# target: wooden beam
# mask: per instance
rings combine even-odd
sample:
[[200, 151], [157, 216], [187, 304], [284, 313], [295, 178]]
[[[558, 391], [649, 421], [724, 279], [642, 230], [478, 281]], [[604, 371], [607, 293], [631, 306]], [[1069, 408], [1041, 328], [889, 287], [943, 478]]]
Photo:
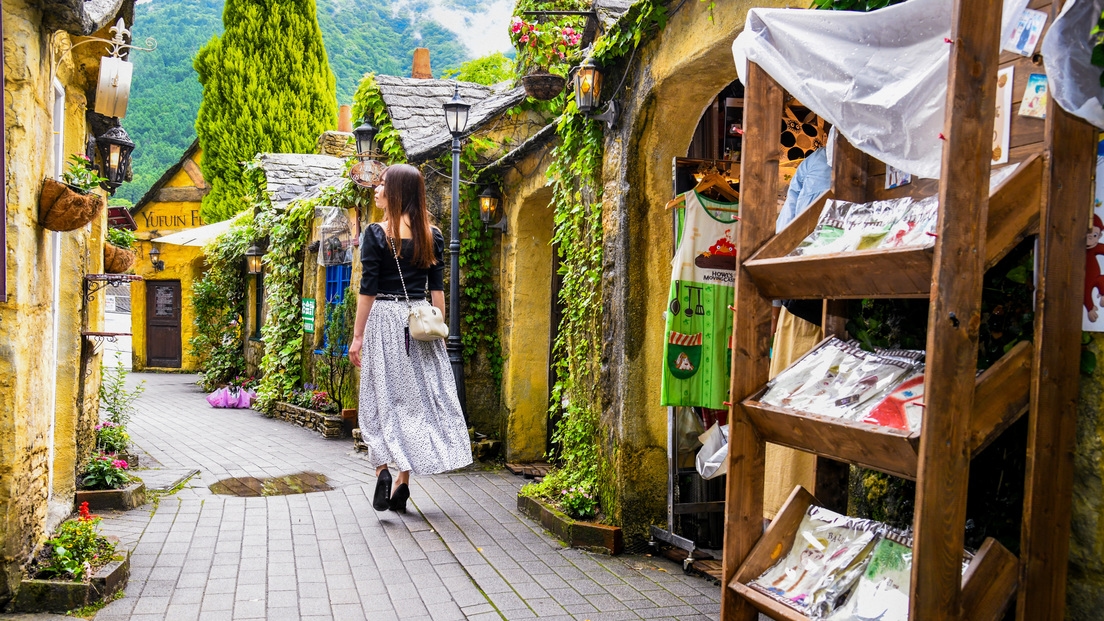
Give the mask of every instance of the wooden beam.
[[998, 62], [1001, 7], [1000, 0], [956, 0], [953, 10], [951, 48], [939, 198], [940, 217], [935, 248], [932, 290], [938, 292], [930, 303], [925, 382], [926, 415], [920, 440], [909, 619], [916, 621], [951, 621], [961, 617], [961, 566], [970, 458], [968, 442], [970, 415], [973, 406], [984, 267], [991, 150], [995, 109], [996, 74]]
[[208, 192], [205, 190], [193, 187], [173, 187], [169, 188], [163, 188], [157, 192], [155, 202], [201, 202], [203, 198]]
[[[1016, 557], [994, 539], [987, 538], [962, 578], [962, 597], [963, 613], [961, 618], [965, 621], [1000, 621], [1016, 592], [1018, 580], [1018, 563]], [[1040, 617], [1041, 618], [1060, 619], [1063, 617]]]
[[1022, 621], [1064, 618], [1079, 380], [1079, 359], [1085, 262], [1085, 236], [1088, 232], [1092, 202], [1092, 179], [1096, 149], [1096, 130], [1090, 125], [1064, 111], [1049, 97], [1046, 136], [1049, 151], [1047, 195], [1040, 216], [1039, 266], [1035, 320], [1035, 357], [1032, 374], [1025, 490], [1021, 542], [1022, 582], [1017, 608], [1017, 618]]
[[1030, 399], [1029, 389], [1033, 351], [1031, 343], [1022, 340], [977, 378], [974, 400], [974, 409], [971, 417], [969, 446], [971, 454], [974, 458], [1027, 411]]
[[[730, 408], [729, 462], [726, 489], [725, 531], [723, 557], [723, 584], [729, 584], [762, 534], [765, 464], [765, 444], [756, 432], [740, 402], [761, 388], [768, 380], [771, 303], [760, 294], [747, 272], [740, 266], [735, 277], [733, 349], [730, 398], [736, 405]], [[741, 169], [741, 223], [737, 244], [739, 256], [751, 256], [774, 235], [778, 178], [778, 129], [782, 121], [782, 87], [755, 63], [749, 63], [744, 112], [745, 147]], [[731, 589], [722, 589], [721, 616], [725, 621], [756, 621], [756, 607]]]
[[195, 161], [189, 158], [183, 163], [183, 168], [186, 173], [195, 186], [200, 189], [207, 189], [208, 186], [199, 167], [195, 162]]

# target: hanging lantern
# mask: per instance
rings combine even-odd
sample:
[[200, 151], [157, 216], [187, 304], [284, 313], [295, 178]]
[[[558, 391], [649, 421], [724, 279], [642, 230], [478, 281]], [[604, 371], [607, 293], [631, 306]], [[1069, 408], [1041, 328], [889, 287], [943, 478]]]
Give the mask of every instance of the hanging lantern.
[[378, 158], [377, 143], [377, 137], [379, 130], [372, 125], [366, 119], [352, 132], [355, 138], [358, 157], [362, 160]]
[[159, 258], [161, 253], [157, 246], [152, 246], [148, 253], [151, 264], [155, 271], [162, 271], [164, 268], [164, 262]]
[[603, 75], [600, 69], [589, 58], [576, 68], [573, 80], [574, 84], [576, 105], [579, 111], [585, 114], [591, 113], [597, 110], [600, 99]]
[[121, 125], [109, 129], [102, 135], [96, 138], [96, 143], [101, 156], [102, 164], [100, 168], [100, 175], [107, 178], [100, 186], [112, 194], [125, 181], [126, 173], [129, 167], [131, 154], [135, 146]]
[[484, 189], [479, 196], [480, 214], [480, 218], [487, 229], [498, 229], [505, 233], [506, 230], [506, 218], [501, 209], [502, 200], [502, 196], [495, 186], [491, 185]]
[[468, 116], [471, 105], [461, 100], [459, 93], [459, 86], [456, 84], [454, 95], [451, 100], [443, 104], [447, 128], [454, 137], [458, 137], [466, 131], [468, 123]]
[[246, 270], [248, 274], [256, 275], [262, 273], [262, 258], [265, 252], [257, 243], [253, 243], [245, 252]]

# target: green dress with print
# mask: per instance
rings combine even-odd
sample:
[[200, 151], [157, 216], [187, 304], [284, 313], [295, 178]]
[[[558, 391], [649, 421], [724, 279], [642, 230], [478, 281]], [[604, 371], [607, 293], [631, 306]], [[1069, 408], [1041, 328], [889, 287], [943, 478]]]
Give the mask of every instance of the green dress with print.
[[685, 206], [679, 213], [676, 234], [679, 245], [672, 262], [672, 280], [668, 302], [664, 340], [664, 367], [662, 379], [662, 406], [696, 406], [721, 410], [729, 395], [733, 317], [728, 308], [733, 302], [736, 261], [735, 241], [738, 228], [736, 204], [717, 202], [691, 191], [685, 195]]

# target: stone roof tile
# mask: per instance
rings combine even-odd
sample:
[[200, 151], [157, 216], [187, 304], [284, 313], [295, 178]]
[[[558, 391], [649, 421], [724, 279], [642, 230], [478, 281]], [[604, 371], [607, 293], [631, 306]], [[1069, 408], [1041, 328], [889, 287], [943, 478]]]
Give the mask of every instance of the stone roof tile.
[[265, 175], [266, 181], [266, 189], [273, 202], [284, 202], [297, 198], [324, 181], [344, 175], [345, 159], [326, 155], [308, 154], [292, 154], [262, 153], [256, 158]]

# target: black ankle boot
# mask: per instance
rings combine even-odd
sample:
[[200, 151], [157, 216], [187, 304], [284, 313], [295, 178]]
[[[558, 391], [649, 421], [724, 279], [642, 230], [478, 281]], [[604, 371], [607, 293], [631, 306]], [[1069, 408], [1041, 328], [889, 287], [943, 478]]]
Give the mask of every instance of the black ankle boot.
[[391, 493], [391, 488], [392, 478], [388, 470], [384, 469], [378, 476], [373, 499], [373, 506], [376, 511], [385, 511], [389, 509], [389, 497]]
[[410, 495], [408, 485], [404, 483], [397, 486], [389, 501], [389, 509], [392, 511], [405, 514], [407, 512], [406, 503]]

